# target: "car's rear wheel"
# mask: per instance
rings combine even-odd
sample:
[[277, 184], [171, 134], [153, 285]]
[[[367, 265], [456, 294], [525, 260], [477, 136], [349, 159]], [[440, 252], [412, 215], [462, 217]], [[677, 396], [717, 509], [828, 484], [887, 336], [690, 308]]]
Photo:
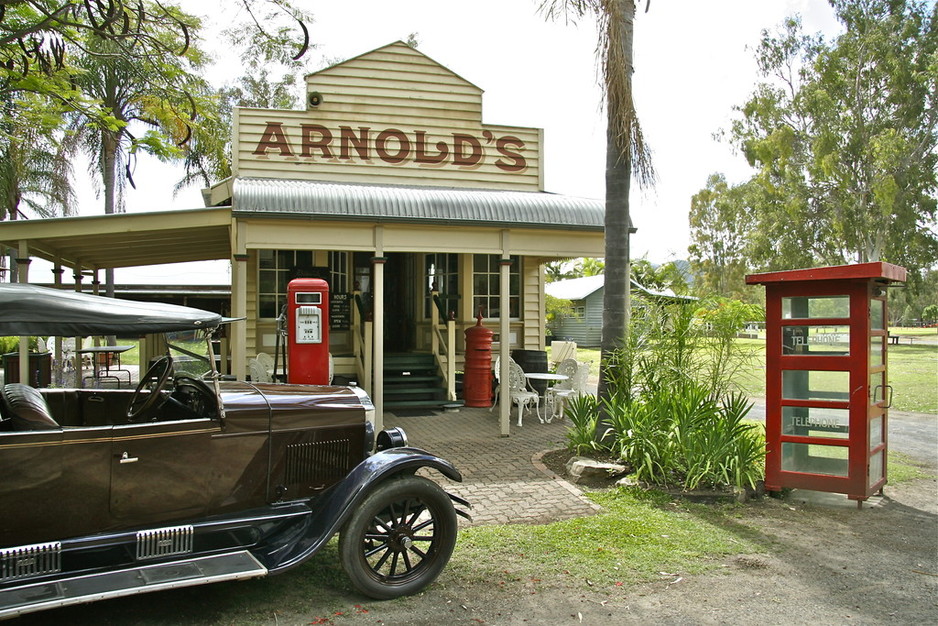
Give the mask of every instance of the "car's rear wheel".
[[410, 476], [386, 480], [368, 496], [346, 524], [340, 539], [340, 550], [343, 566], [355, 587], [364, 594], [377, 599], [388, 599], [416, 593], [436, 579], [450, 558], [456, 541], [457, 527], [456, 515], [450, 498], [436, 483], [424, 478]]

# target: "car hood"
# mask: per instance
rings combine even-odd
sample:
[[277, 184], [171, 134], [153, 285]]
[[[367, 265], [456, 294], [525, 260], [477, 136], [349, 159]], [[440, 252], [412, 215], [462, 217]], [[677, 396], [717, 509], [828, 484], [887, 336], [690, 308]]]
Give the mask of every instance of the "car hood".
[[226, 413], [229, 420], [239, 412], [253, 409], [269, 408], [273, 424], [276, 429], [308, 427], [311, 420], [331, 426], [343, 426], [361, 424], [364, 420], [373, 420], [374, 406], [366, 393], [358, 387], [329, 386], [271, 383], [225, 383], [221, 388]]

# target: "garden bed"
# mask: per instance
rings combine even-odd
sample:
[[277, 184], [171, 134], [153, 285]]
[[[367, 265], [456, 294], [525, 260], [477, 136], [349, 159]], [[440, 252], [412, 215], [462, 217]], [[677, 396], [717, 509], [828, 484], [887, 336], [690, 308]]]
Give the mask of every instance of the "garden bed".
[[[641, 483], [634, 483], [645, 489], [652, 489], [666, 493], [673, 497], [701, 503], [709, 503], [735, 501], [744, 501], [765, 495], [764, 482], [758, 481], [756, 489], [747, 488], [743, 490], [728, 486], [721, 488], [686, 490], [679, 485], [669, 485], [658, 486]], [[561, 448], [544, 452], [540, 457], [542, 463], [557, 476], [566, 480], [572, 480], [567, 471], [567, 464], [570, 459], [577, 456], [584, 457], [607, 463], [621, 463], [616, 459], [598, 454], [576, 454], [565, 448]], [[591, 475], [576, 481], [576, 486], [589, 491], [615, 488], [617, 484], [626, 474], [610, 474], [608, 475]]]

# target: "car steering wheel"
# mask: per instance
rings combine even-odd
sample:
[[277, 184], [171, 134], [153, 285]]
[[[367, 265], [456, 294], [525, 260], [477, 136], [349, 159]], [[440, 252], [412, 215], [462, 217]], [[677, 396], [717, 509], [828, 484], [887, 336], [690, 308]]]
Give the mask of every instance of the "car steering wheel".
[[[207, 417], [211, 418], [217, 416], [217, 396], [202, 380], [183, 374], [174, 377], [174, 391], [170, 398], [183, 406], [196, 417]], [[178, 394], [181, 398], [175, 398]], [[186, 390], [194, 390], [189, 392]]]
[[[152, 364], [141, 378], [135, 390], [127, 411], [127, 417], [129, 421], [134, 421], [151, 409], [163, 403], [167, 399], [160, 393], [171, 378], [172, 369], [172, 358], [168, 355], [160, 358]], [[144, 398], [142, 394], [143, 389], [150, 387], [150, 394]], [[140, 403], [139, 407], [135, 406]]]

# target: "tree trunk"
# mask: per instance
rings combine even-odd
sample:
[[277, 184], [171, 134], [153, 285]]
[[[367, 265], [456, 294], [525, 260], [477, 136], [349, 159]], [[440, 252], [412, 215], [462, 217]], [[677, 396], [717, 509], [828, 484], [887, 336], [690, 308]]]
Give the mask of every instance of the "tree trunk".
[[[632, 48], [634, 12], [634, 0], [616, 0], [618, 6], [613, 8], [607, 25], [610, 39], [607, 48], [607, 55], [621, 54], [622, 70], [617, 72], [609, 69], [617, 65], [606, 59], [607, 123], [605, 227], [605, 270], [600, 375], [598, 389], [599, 413], [594, 437], [600, 441], [606, 440], [611, 422], [606, 401], [611, 398], [610, 379], [611, 369], [618, 359], [612, 359], [615, 353], [627, 345], [628, 336], [630, 297], [630, 213], [629, 198], [632, 170], [632, 148], [631, 121], [635, 121], [631, 98]], [[627, 100], [609, 95], [616, 90], [611, 84], [616, 80], [625, 81]], [[630, 123], [623, 125], [621, 119], [631, 117]], [[613, 17], [623, 20], [621, 24], [613, 24]]]
[[[115, 214], [115, 196], [117, 192], [116, 179], [116, 157], [119, 146], [119, 140], [109, 133], [105, 133], [102, 142], [102, 165], [103, 169], [102, 176], [104, 194], [105, 214]], [[114, 272], [113, 268], [105, 268], [105, 295], [111, 298], [115, 297]], [[116, 336], [106, 336], [107, 345], [116, 345]]]
[[[116, 157], [119, 144], [117, 139], [109, 133], [105, 133], [102, 139], [102, 176], [105, 214], [115, 214], [116, 176]], [[112, 268], [105, 268], [105, 296], [114, 298], [114, 273]]]
[[[605, 269], [601, 363], [598, 396], [602, 407], [602, 400], [608, 398], [607, 375], [611, 355], [626, 344], [629, 322], [630, 292], [630, 247], [629, 243], [630, 211], [629, 198], [632, 168], [631, 157], [631, 136], [617, 136], [615, 130], [619, 125], [613, 121], [628, 113], [619, 110], [623, 102], [607, 97], [607, 142], [605, 220]], [[619, 30], [610, 27], [610, 32], [616, 31], [622, 35], [618, 40], [609, 42], [609, 49], [617, 47], [626, 60], [626, 75], [617, 77], [631, 83], [633, 26], [635, 9], [633, 0], [619, 0], [624, 23]]]

